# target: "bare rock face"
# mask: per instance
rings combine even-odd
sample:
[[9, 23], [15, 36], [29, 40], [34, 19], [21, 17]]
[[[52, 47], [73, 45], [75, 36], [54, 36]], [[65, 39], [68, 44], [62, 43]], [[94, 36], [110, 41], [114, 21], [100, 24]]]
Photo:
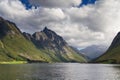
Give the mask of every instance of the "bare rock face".
[[43, 31], [37, 32], [36, 32], [32, 35], [31, 35], [28, 33], [23, 33], [24, 36], [28, 39], [32, 41], [36, 46], [37, 47], [39, 48], [50, 49], [52, 50], [53, 49], [57, 51], [65, 52], [65, 51], [63, 47], [68, 47], [68, 45], [62, 37], [58, 35], [53, 31], [49, 29], [46, 27], [45, 27]]
[[46, 40], [43, 42], [47, 44], [43, 47], [48, 47], [51, 48], [49, 47], [53, 48], [57, 48], [59, 50], [63, 50], [64, 52], [63, 47], [66, 46], [67, 46], [67, 44], [64, 39], [60, 36], [58, 35], [54, 32], [49, 29], [48, 30], [45, 26], [45, 29], [42, 31], [44, 35], [45, 33], [46, 37], [45, 35], [46, 39]]

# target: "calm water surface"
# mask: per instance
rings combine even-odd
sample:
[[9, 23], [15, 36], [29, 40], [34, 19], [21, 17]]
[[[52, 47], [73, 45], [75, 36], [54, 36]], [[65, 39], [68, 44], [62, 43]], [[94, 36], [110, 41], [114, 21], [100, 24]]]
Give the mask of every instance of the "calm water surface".
[[50, 64], [44, 63], [46, 64], [27, 64], [11, 65], [0, 65], [0, 80], [120, 80], [120, 65], [116, 65], [100, 64], [87, 64], [71, 63], [62, 63]]

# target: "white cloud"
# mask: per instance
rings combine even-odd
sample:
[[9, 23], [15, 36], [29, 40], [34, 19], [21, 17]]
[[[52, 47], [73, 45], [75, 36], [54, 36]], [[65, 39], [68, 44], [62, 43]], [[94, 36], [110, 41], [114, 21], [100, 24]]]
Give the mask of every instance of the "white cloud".
[[75, 6], [79, 6], [81, 2], [81, 0], [29, 0], [32, 5], [44, 7], [51, 8], [61, 8]]
[[25, 17], [27, 15], [28, 16], [29, 15], [29, 11], [25, 10], [25, 8], [20, 1], [16, 0], [10, 0], [12, 1], [8, 0], [1, 0], [0, 3], [0, 14], [4, 16], [4, 17], [8, 17], [12, 18], [10, 17], [14, 18], [16, 16], [21, 17]]
[[32, 33], [36, 31], [41, 30], [46, 26], [51, 29], [55, 31], [65, 39], [70, 45], [75, 46], [81, 46], [83, 47], [91, 45], [97, 45], [101, 44], [110, 45], [111, 42], [114, 37], [120, 29], [120, 4], [120, 0], [100, 0], [95, 3], [97, 4], [84, 6], [80, 8], [73, 6], [77, 6], [80, 4], [80, 0], [68, 0], [70, 1], [64, 0], [38, 0], [31, 0], [32, 3], [41, 5], [43, 7], [38, 7], [36, 10], [33, 6], [33, 8], [29, 10], [26, 10], [24, 5], [18, 0], [1, 0], [0, 3], [0, 16], [2, 16], [6, 19], [10, 20], [16, 23], [22, 31], [26, 31]]

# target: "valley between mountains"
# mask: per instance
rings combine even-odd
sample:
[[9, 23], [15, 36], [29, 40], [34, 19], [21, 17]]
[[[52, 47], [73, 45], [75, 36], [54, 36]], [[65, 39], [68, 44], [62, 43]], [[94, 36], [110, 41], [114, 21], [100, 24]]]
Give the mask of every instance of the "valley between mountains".
[[22, 33], [18, 28], [15, 23], [11, 22], [0, 17], [0, 62], [15, 61], [19, 61], [36, 62], [49, 62], [47, 63], [56, 62], [87, 62], [87, 60], [82, 56], [84, 55], [79, 54], [72, 49], [62, 37], [58, 35], [53, 31], [45, 27], [43, 31], [36, 32], [33, 34], [32, 35], [28, 33], [24, 32]]
[[[104, 50], [102, 51], [99, 50], [100, 52], [98, 55], [98, 49], [97, 51], [91, 52], [90, 49], [92, 50], [93, 48], [88, 47], [87, 49], [79, 50], [78, 50], [70, 45], [60, 36], [53, 31], [49, 29], [46, 27], [41, 31], [36, 32], [32, 34], [27, 33], [25, 32], [21, 32], [21, 31], [16, 25], [16, 24], [10, 21], [6, 20], [1, 17], [0, 18], [0, 62], [13, 62], [17, 61], [34, 62], [43, 62], [47, 63], [64, 62], [74, 62], [85, 63], [89, 62], [96, 63], [120, 63], [120, 33], [117, 34], [111, 45], [105, 53], [106, 48], [99, 48]], [[89, 51], [86, 51], [87, 50]]]

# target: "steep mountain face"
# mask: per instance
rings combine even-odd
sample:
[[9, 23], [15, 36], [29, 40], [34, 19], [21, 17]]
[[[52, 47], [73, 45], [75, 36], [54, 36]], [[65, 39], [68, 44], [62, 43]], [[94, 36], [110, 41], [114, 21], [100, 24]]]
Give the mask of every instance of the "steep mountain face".
[[120, 63], [120, 31], [114, 39], [111, 45], [105, 54], [104, 54], [97, 59], [96, 62], [100, 62], [111, 63]]
[[50, 56], [59, 61], [69, 62], [73, 62], [80, 61], [78, 62], [83, 62], [86, 60], [81, 55], [76, 53], [73, 49], [69, 47], [65, 40], [60, 36], [55, 33], [55, 32], [51, 30], [46, 27], [45, 27], [43, 31], [37, 32], [36, 31], [33, 35], [27, 34], [29, 33], [24, 33], [24, 35], [26, 38], [34, 43], [38, 49], [45, 50]]
[[67, 46], [67, 44], [63, 38], [58, 35], [54, 32], [50, 30], [46, 27], [45, 28], [43, 31], [34, 33], [33, 36], [34, 41], [33, 39], [33, 41], [39, 49], [41, 46], [42, 48], [55, 49], [56, 50], [57, 49], [63, 52], [64, 52], [64, 51], [63, 47], [66, 46]]
[[80, 51], [83, 55], [87, 56], [90, 61], [95, 59], [102, 55], [104, 52], [105, 54], [105, 52], [107, 49], [107, 47], [102, 45], [91, 45], [93, 46], [89, 46], [84, 49], [80, 50]]
[[68, 46], [66, 42], [59, 36], [54, 32], [46, 28], [43, 31], [34, 33], [35, 34], [31, 35], [28, 33], [23, 33], [19, 30], [15, 24], [0, 17], [0, 61], [32, 61], [52, 62], [65, 62], [70, 61], [83, 62], [87, 61], [70, 48]]

